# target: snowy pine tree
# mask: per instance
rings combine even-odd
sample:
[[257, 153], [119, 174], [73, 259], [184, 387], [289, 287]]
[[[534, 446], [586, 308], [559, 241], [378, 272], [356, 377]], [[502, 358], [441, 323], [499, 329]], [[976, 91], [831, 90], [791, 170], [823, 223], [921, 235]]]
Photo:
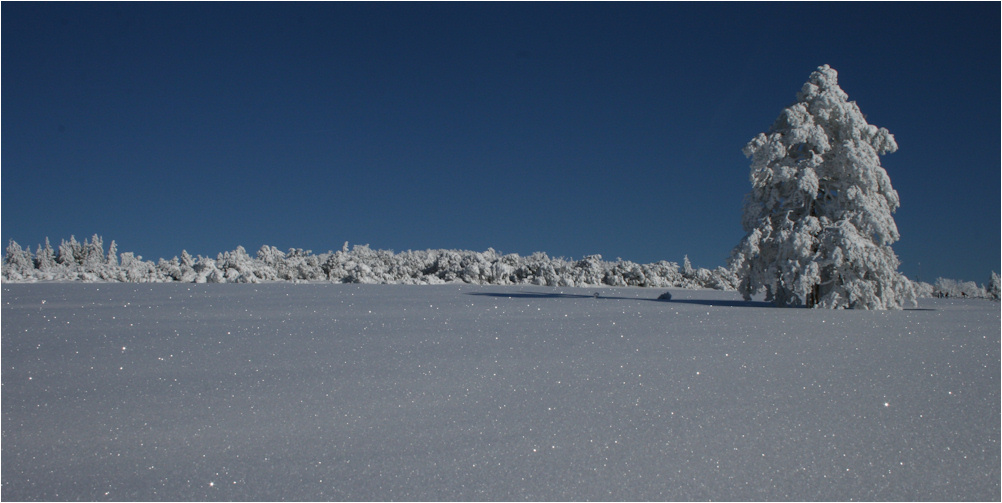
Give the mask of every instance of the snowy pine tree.
[[70, 266], [82, 263], [83, 261], [83, 247], [75, 239], [75, 238], [72, 234], [69, 242], [62, 240], [57, 251], [59, 251], [57, 259], [59, 264]]
[[45, 239], [45, 246], [43, 249], [40, 244], [37, 249], [36, 258], [36, 266], [38, 270], [45, 272], [49, 271], [56, 267], [55, 254], [47, 236]]
[[34, 271], [34, 261], [29, 248], [22, 249], [20, 245], [11, 239], [5, 251], [3, 263], [3, 276], [20, 279], [31, 277]]
[[915, 302], [915, 291], [910, 281], [897, 271], [899, 262], [890, 245], [900, 238], [892, 214], [899, 206], [898, 196], [877, 156], [898, 150], [893, 136], [885, 129], [869, 125], [857, 106], [837, 84], [837, 72], [826, 64], [813, 73], [798, 94], [797, 102], [784, 110], [767, 133], [757, 135], [743, 150], [752, 159], [750, 176], [752, 188], [745, 201], [743, 226], [747, 234], [731, 254], [731, 265], [740, 278], [739, 290], [747, 297], [764, 290], [767, 299], [781, 306], [805, 304], [810, 307], [880, 309], [901, 308], [904, 302]]
[[1000, 276], [992, 270], [989, 282], [986, 288], [989, 298], [996, 300], [1000, 300]]
[[687, 255], [685, 255], [683, 261], [682, 272], [685, 277], [690, 278], [695, 277], [695, 272]]
[[182, 250], [180, 258], [180, 262], [182, 266], [190, 268], [194, 266], [195, 261], [186, 250]]
[[108, 255], [107, 253], [106, 262], [107, 264], [113, 267], [118, 267], [118, 257], [117, 246], [116, 241], [112, 240], [109, 246]]
[[83, 247], [83, 264], [88, 267], [89, 270], [93, 270], [101, 264], [107, 263], [103, 247], [103, 238], [96, 234], [94, 234], [89, 242], [85, 239]]

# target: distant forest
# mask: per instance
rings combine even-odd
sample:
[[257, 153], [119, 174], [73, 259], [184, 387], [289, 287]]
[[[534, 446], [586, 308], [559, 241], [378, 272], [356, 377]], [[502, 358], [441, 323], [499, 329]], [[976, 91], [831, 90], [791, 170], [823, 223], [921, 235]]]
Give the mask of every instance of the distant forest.
[[[711, 269], [693, 267], [686, 256], [682, 264], [666, 261], [644, 264], [621, 260], [607, 261], [599, 255], [590, 255], [578, 260], [550, 257], [541, 251], [530, 255], [504, 254], [491, 249], [481, 252], [461, 250], [429, 250], [400, 252], [373, 250], [367, 245], [357, 245], [349, 249], [347, 241], [341, 250], [315, 254], [309, 250], [294, 248], [284, 252], [266, 244], [252, 257], [240, 245], [233, 251], [220, 253], [214, 258], [190, 255], [185, 251], [171, 259], [146, 260], [131, 252], [119, 253], [113, 240], [106, 251], [101, 236], [79, 242], [73, 237], [53, 249], [48, 240], [33, 253], [12, 240], [6, 248], [0, 278], [5, 282], [63, 281], [148, 283], [153, 282], [209, 283], [314, 282], [381, 284], [432, 284], [463, 283], [487, 285], [531, 285], [576, 287], [599, 286], [735, 290], [739, 282], [735, 272], [723, 267]], [[921, 296], [999, 299], [999, 276], [993, 272], [988, 286], [940, 278], [934, 284], [915, 283]]]

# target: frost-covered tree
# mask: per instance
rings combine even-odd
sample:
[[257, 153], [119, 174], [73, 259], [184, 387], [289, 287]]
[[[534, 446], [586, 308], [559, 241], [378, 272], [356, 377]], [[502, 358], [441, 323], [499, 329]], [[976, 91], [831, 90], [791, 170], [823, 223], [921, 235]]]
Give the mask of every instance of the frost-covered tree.
[[56, 267], [55, 253], [47, 236], [45, 239], [45, 246], [43, 249], [40, 244], [37, 249], [36, 258], [36, 267], [41, 271], [46, 272]]
[[169, 278], [174, 281], [182, 281], [182, 273], [179, 259], [175, 256], [172, 260], [169, 261], [162, 258], [158, 260], [156, 268], [160, 276], [167, 278]]
[[136, 255], [132, 252], [121, 253], [118, 277], [119, 281], [132, 282], [153, 282], [162, 281], [161, 277], [157, 275], [157, 271], [154, 263], [142, 260], [142, 256]]
[[84, 262], [83, 261], [83, 247], [76, 241], [74, 236], [72, 234], [69, 242], [62, 240], [58, 248], [59, 253], [57, 259], [59, 264], [66, 265], [72, 265]]
[[945, 298], [992, 298], [990, 289], [980, 286], [973, 281], [963, 281], [940, 277], [936, 281], [932, 295], [936, 297]]
[[90, 241], [84, 240], [83, 253], [84, 254], [82, 263], [89, 268], [92, 269], [102, 264], [106, 263], [106, 258], [103, 247], [103, 238], [95, 233]]
[[106, 262], [109, 266], [116, 267], [118, 264], [118, 257], [117, 244], [113, 239], [109, 246], [108, 255], [107, 253]]
[[29, 248], [22, 249], [20, 245], [11, 239], [5, 251], [4, 261], [3, 259], [4, 276], [19, 279], [31, 277], [34, 271], [34, 261]]
[[262, 262], [274, 268], [279, 263], [285, 259], [285, 254], [275, 247], [267, 245], [262, 245], [256, 256], [257, 260]]
[[796, 103], [785, 109], [767, 133], [757, 135], [743, 150], [752, 159], [750, 177], [752, 189], [746, 198], [742, 223], [747, 234], [731, 254], [731, 265], [740, 278], [739, 290], [746, 298], [764, 290], [767, 299], [780, 306], [795, 305], [834, 308], [895, 309], [915, 300], [914, 285], [898, 271], [899, 261], [890, 246], [900, 238], [892, 216], [900, 201], [877, 157], [898, 150], [893, 136], [885, 129], [868, 124], [854, 101], [838, 86], [836, 71], [825, 64], [813, 72], [798, 94]]
[[1000, 278], [998, 274], [992, 271], [987, 289], [988, 294], [991, 299], [996, 300], [1000, 300]]
[[182, 250], [180, 258], [180, 263], [182, 267], [193, 268], [195, 261], [191, 256], [186, 250]]

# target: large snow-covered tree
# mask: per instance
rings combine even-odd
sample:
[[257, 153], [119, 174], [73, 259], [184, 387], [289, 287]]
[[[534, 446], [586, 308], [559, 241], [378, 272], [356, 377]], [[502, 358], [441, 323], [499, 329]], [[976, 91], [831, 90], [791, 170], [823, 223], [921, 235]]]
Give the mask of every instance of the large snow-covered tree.
[[739, 290], [747, 298], [764, 290], [767, 299], [778, 305], [836, 308], [899, 309], [906, 302], [914, 303], [916, 293], [910, 281], [898, 272], [899, 261], [890, 246], [900, 238], [892, 214], [899, 206], [899, 198], [877, 156], [897, 151], [895, 138], [885, 129], [868, 124], [854, 101], [837, 84], [837, 72], [825, 64], [812, 73], [797, 96], [797, 102], [784, 110], [767, 133], [758, 134], [743, 150], [752, 159], [750, 178], [752, 189], [744, 202], [743, 227], [747, 234], [731, 254], [731, 264], [740, 278]]

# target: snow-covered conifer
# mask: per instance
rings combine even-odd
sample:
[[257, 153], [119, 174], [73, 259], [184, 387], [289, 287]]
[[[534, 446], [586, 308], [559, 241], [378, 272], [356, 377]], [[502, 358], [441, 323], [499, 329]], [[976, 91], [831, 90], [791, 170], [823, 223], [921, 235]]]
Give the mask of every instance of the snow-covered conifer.
[[35, 268], [33, 259], [29, 248], [23, 249], [15, 240], [10, 240], [5, 252], [3, 263], [3, 278], [14, 280], [19, 280], [31, 277]]
[[176, 256], [169, 261], [162, 258], [158, 260], [156, 268], [160, 276], [167, 278], [169, 278], [174, 281], [182, 281], [183, 275], [181, 269], [180, 260]]
[[[222, 282], [224, 276], [221, 271], [217, 268], [216, 262], [212, 259], [199, 255], [192, 266], [195, 272], [194, 283], [217, 283]], [[182, 258], [188, 253], [183, 252]]]
[[106, 263], [110, 266], [117, 267], [119, 262], [118, 256], [117, 245], [113, 239], [110, 244], [106, 259]]
[[994, 300], [1000, 300], [1000, 276], [992, 270], [989, 283], [987, 286], [987, 291], [990, 298]]
[[74, 236], [72, 234], [69, 242], [62, 240], [58, 249], [59, 251], [57, 259], [58, 263], [69, 266], [82, 263], [83, 261], [83, 254], [82, 247], [79, 242], [76, 241]]
[[767, 299], [781, 306], [806, 304], [812, 307], [882, 309], [901, 308], [904, 302], [915, 302], [914, 285], [898, 271], [899, 261], [889, 246], [900, 238], [892, 214], [898, 208], [899, 198], [877, 156], [898, 150], [893, 136], [885, 129], [868, 124], [854, 101], [838, 86], [836, 71], [825, 64], [813, 72], [798, 94], [796, 103], [785, 109], [767, 133], [759, 134], [743, 150], [752, 159], [750, 177], [752, 188], [745, 201], [743, 226], [747, 234], [732, 252], [731, 265], [740, 278], [739, 290], [747, 297], [764, 290]]
[[174, 279], [177, 281], [189, 283], [195, 281], [197, 274], [194, 268], [194, 259], [183, 249], [179, 259], [175, 258], [178, 264], [178, 269], [180, 273], [179, 277]]
[[94, 234], [90, 241], [85, 240], [83, 247], [83, 263], [88, 270], [95, 270], [100, 264], [104, 264], [106, 260], [103, 247], [103, 238], [96, 234]]
[[685, 255], [683, 260], [682, 273], [685, 277], [690, 278], [694, 277], [695, 272], [687, 255]]
[[256, 256], [257, 260], [262, 262], [272, 267], [274, 267], [281, 261], [285, 259], [285, 254], [276, 247], [267, 245], [262, 245]]
[[49, 241], [48, 237], [45, 238], [45, 247], [43, 248], [39, 245], [36, 255], [36, 267], [39, 271], [46, 272], [56, 267], [55, 253]]
[[126, 252], [121, 254], [118, 275], [120, 281], [142, 283], [163, 281], [163, 277], [158, 276], [156, 266], [153, 262], [143, 261], [142, 256], [135, 255], [133, 252]]

